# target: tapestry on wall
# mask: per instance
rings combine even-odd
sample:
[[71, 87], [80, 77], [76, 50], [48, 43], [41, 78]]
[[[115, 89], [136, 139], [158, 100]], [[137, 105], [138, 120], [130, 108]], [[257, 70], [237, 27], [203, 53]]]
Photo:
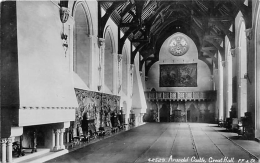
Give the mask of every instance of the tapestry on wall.
[[102, 126], [106, 127], [109, 126], [107, 127], [112, 127], [111, 121], [111, 117], [113, 113], [119, 113], [120, 103], [120, 96], [111, 95], [107, 94], [102, 94], [102, 101], [101, 99], [102, 107]]
[[160, 65], [160, 78], [159, 83], [160, 87], [197, 87], [197, 63], [194, 63], [190, 64], [164, 64]]
[[87, 91], [78, 89], [75, 89], [75, 91], [77, 99], [79, 106], [76, 110], [75, 121], [74, 128], [78, 127], [82, 127], [83, 129], [83, 130], [87, 127], [85, 123], [84, 125], [84, 121], [90, 120], [94, 120], [94, 123], [97, 129], [100, 125], [101, 121], [102, 121], [100, 116], [101, 104], [101, 93], [91, 91]]
[[75, 117], [75, 122], [73, 127], [75, 131], [75, 135], [79, 135], [84, 134], [84, 131], [88, 130], [89, 125], [88, 123], [93, 120], [96, 131], [99, 127], [103, 127], [107, 126], [111, 127], [111, 114], [114, 112], [118, 113], [119, 112], [120, 104], [120, 96], [111, 95], [97, 92], [75, 89], [75, 92], [79, 106], [76, 110]]

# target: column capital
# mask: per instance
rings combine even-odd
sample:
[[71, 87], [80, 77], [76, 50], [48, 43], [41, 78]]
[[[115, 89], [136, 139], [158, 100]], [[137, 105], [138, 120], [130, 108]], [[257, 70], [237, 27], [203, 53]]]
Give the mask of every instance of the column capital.
[[13, 140], [11, 137], [7, 139], [7, 143], [8, 145], [12, 144]]
[[103, 38], [98, 38], [98, 41], [99, 45], [98, 43], [99, 47], [104, 47], [105, 45], [105, 39]]
[[232, 56], [235, 57], [239, 54], [239, 49], [240, 51], [241, 47], [234, 47], [236, 48], [231, 48], [230, 51]]
[[232, 48], [234, 49], [230, 49], [231, 55], [233, 57], [237, 56], [236, 55], [236, 48]]
[[135, 66], [134, 64], [130, 64], [130, 71], [133, 71]]
[[221, 62], [223, 67], [225, 67], [225, 61], [223, 61]]
[[1, 139], [1, 144], [6, 144], [7, 143], [7, 139], [6, 138], [2, 138], [4, 139]]
[[65, 128], [61, 129], [60, 128], [60, 133], [64, 133], [65, 132]]
[[55, 129], [54, 132], [55, 134], [59, 134], [60, 133], [60, 129]]
[[143, 72], [141, 71], [139, 71], [140, 76], [144, 75], [143, 74]]
[[122, 54], [118, 54], [118, 62], [122, 62], [121, 61], [123, 57], [123, 55]]
[[248, 40], [252, 40], [252, 28], [247, 29], [245, 30], [246, 36]]

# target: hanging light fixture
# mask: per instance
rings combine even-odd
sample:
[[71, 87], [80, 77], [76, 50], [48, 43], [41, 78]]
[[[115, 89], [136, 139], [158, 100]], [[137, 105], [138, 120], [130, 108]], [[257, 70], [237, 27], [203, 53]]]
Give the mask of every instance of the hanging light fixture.
[[65, 35], [64, 28], [64, 22], [65, 24], [68, 20], [69, 16], [68, 3], [68, 1], [60, 1], [60, 19], [62, 23], [63, 27], [63, 32], [61, 34], [61, 38], [63, 42], [62, 45], [64, 49], [65, 53], [65, 57], [66, 57], [66, 53], [68, 49], [68, 44], [67, 39], [68, 37], [66, 33]]
[[60, 4], [60, 19], [62, 23], [66, 23], [69, 17], [68, 2], [69, 1], [65, 1], [61, 0], [59, 6]]

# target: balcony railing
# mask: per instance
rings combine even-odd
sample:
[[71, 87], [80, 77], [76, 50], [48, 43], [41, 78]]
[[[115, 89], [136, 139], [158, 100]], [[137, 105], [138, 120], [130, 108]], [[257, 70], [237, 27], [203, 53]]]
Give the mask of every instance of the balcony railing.
[[163, 92], [151, 91], [147, 91], [145, 92], [146, 100], [152, 101], [156, 100], [160, 100], [167, 101], [167, 100], [174, 101], [196, 101], [211, 100], [211, 101], [216, 99], [216, 91], [204, 91], [196, 92], [198, 91], [190, 92]]

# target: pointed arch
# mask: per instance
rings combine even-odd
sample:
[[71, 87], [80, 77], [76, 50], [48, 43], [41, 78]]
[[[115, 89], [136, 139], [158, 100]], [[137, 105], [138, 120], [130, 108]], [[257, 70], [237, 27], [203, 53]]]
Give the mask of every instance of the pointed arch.
[[247, 72], [247, 44], [246, 31], [246, 26], [245, 21], [243, 17], [240, 17], [238, 25], [237, 39], [238, 51], [237, 59], [238, 63], [237, 70], [237, 80], [238, 78], [237, 85], [237, 91], [238, 89], [237, 95], [238, 101], [237, 99], [238, 105], [238, 118], [243, 117], [245, 112], [247, 111], [247, 81], [244, 77], [244, 76]]
[[93, 31], [92, 24], [91, 16], [87, 5], [85, 1], [76, 1], [73, 6], [72, 17], [73, 15], [74, 21], [74, 27], [73, 32], [74, 37], [73, 46], [74, 46], [73, 51], [73, 57], [72, 55], [73, 61], [72, 66], [76, 76], [78, 76], [79, 77], [75, 77], [75, 83], [81, 82], [80, 79], [89, 87], [90, 87], [92, 78], [91, 75], [92, 70], [91, 68], [92, 61], [91, 63], [92, 57], [92, 42], [91, 35], [93, 35]]
[[130, 61], [130, 57], [129, 52], [126, 46], [123, 47], [122, 56], [122, 88], [123, 92], [127, 95], [128, 91], [127, 87], [128, 83], [128, 73], [129, 75], [128, 68], [129, 63], [130, 65], [129, 59]]
[[84, 16], [85, 16], [88, 23], [89, 32], [87, 33], [90, 35], [94, 35], [93, 24], [92, 18], [90, 10], [86, 1], [82, 0], [78, 0], [73, 3], [72, 12], [72, 17], [75, 19], [76, 10], [79, 5], [83, 5], [82, 6], [84, 10]]
[[115, 52], [115, 45], [114, 36], [110, 27], [111, 26], [107, 26], [104, 35], [105, 43], [104, 60], [104, 82], [109, 92], [107, 93], [113, 93], [115, 89], [115, 80], [114, 82], [115, 76], [115, 58], [114, 60]]

